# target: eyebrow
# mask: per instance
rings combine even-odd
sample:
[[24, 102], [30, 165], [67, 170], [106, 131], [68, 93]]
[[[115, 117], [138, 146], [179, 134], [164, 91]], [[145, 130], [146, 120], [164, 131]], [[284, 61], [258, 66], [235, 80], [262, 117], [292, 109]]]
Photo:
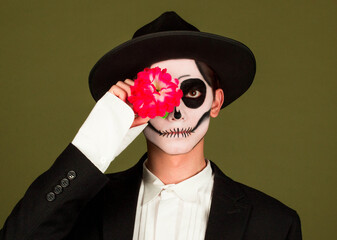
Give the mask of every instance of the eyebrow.
[[178, 80], [182, 79], [180, 78], [191, 76], [189, 75], [183, 75], [179, 77]]

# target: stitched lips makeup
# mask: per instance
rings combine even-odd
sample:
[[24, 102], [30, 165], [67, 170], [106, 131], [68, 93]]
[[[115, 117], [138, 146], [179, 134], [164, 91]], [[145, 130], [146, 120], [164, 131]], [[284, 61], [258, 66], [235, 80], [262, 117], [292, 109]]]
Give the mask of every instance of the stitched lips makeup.
[[144, 134], [147, 140], [151, 142], [167, 153], [172, 154], [182, 154], [191, 151], [200, 141], [206, 133], [209, 125], [210, 117], [210, 111], [213, 100], [213, 96], [212, 89], [202, 76], [197, 67], [194, 60], [188, 59], [176, 59], [172, 60], [168, 60], [156, 63], [151, 66], [151, 68], [157, 66], [161, 68], [166, 68], [171, 75], [179, 80], [179, 87], [184, 94], [180, 100], [180, 105], [175, 107], [173, 111], [168, 114], [167, 118], [156, 117], [150, 120], [148, 125], [144, 130]]

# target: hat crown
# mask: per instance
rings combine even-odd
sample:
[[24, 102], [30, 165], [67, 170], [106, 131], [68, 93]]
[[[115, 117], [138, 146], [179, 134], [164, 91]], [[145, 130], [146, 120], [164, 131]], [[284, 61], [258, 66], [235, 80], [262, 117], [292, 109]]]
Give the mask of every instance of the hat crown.
[[225, 92], [223, 108], [242, 95], [250, 86], [254, 78], [256, 67], [254, 56], [250, 49], [240, 42], [221, 36], [205, 32], [201, 32], [195, 27], [184, 20], [174, 12], [166, 12], [151, 22], [140, 28], [134, 35], [132, 39], [116, 47], [104, 55], [95, 65], [92, 69], [89, 76], [89, 82], [91, 93], [97, 102], [114, 84], [127, 78], [131, 78], [144, 68], [150, 66], [154, 63], [169, 59], [180, 59], [184, 58], [193, 59], [207, 63], [219, 77], [220, 86]]
[[190, 24], [183, 19], [176, 13], [173, 11], [169, 11], [171, 12], [166, 12], [161, 15], [157, 18], [151, 22], [142, 27], [135, 32], [133, 36], [133, 39], [137, 37], [153, 33], [168, 31], [195, 31], [200, 32], [196, 27]]

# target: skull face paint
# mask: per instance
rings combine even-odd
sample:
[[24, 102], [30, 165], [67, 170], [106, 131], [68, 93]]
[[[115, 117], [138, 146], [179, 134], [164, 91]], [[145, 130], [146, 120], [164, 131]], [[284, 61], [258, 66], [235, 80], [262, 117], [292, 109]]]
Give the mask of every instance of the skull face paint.
[[173, 78], [179, 78], [179, 86], [183, 93], [183, 97], [180, 101], [180, 105], [173, 110], [165, 119], [158, 117], [150, 120], [148, 125], [144, 130], [144, 134], [147, 139], [148, 140], [168, 154], [182, 154], [187, 153], [195, 147], [205, 135], [208, 129], [210, 118], [210, 111], [213, 100], [213, 95], [211, 86], [207, 83], [198, 68], [194, 60], [190, 59], [174, 59], [170, 60], [167, 60], [153, 64], [151, 68], [155, 67], [166, 68], [167, 72], [171, 74]]
[[202, 80], [195, 78], [191, 79], [188, 79], [180, 83], [180, 88], [183, 92], [183, 97], [182, 99], [185, 105], [189, 108], [193, 108], [193, 109], [197, 108], [201, 106], [205, 99], [206, 93], [206, 86], [205, 84]]

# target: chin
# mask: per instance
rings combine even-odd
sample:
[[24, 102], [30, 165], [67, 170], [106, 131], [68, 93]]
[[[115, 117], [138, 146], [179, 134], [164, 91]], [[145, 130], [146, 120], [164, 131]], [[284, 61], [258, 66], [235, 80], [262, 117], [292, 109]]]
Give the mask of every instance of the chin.
[[165, 146], [161, 147], [157, 145], [156, 146], [166, 153], [172, 155], [178, 155], [185, 154], [191, 151], [194, 147], [195, 146], [189, 147], [191, 146], [181, 146], [181, 143], [180, 146]]
[[199, 126], [198, 131], [189, 135], [183, 136], [162, 136], [157, 133], [148, 127], [143, 132], [147, 140], [148, 141], [167, 154], [172, 155], [177, 155], [186, 154], [193, 150], [201, 141], [204, 137], [207, 131], [208, 127], [208, 123], [205, 122]]

